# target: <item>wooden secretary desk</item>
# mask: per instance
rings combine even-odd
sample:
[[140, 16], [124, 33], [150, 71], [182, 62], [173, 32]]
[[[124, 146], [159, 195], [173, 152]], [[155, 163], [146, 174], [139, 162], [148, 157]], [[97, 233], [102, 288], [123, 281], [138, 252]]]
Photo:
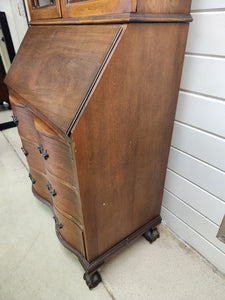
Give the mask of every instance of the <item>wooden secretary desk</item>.
[[62, 244], [76, 255], [86, 271], [84, 278], [91, 289], [101, 281], [101, 277], [97, 270], [109, 257], [131, 241], [142, 235], [151, 242], [159, 236], [156, 227], [161, 221], [160, 213], [164, 182], [184, 55], [189, 22], [191, 21], [190, 10], [191, 0], [82, 0], [28, 0], [31, 18], [30, 26], [5, 81], [9, 89], [14, 121], [18, 126], [18, 130], [23, 144], [22, 150], [27, 158], [30, 170], [29, 176], [32, 182], [32, 189], [35, 196], [49, 206], [53, 211], [57, 235]]

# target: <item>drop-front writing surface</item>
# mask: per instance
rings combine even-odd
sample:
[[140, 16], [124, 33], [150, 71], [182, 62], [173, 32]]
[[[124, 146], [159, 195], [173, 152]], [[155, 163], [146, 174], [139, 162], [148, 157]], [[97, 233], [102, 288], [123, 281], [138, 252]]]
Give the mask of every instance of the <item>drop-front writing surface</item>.
[[[113, 25], [95, 26], [57, 26], [35, 27], [29, 28], [12, 66], [6, 79], [6, 84], [11, 87], [24, 99], [40, 111], [60, 129], [66, 133], [73, 119], [99, 71], [103, 62], [113, 43], [122, 25]], [[18, 76], [18, 74], [23, 74], [23, 76]]]

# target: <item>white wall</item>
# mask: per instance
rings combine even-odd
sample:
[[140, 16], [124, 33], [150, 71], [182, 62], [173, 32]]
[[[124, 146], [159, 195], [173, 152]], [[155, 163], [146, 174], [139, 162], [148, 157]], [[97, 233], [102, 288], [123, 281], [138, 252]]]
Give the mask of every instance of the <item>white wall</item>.
[[2, 11], [6, 13], [6, 15], [9, 27], [13, 42], [14, 46], [16, 53], [19, 47], [28, 28], [24, 10], [23, 8], [23, 4], [22, 0], [0, 0], [0, 11]]
[[192, 0], [192, 15], [194, 20], [190, 27], [180, 91], [171, 147], [164, 192], [163, 205], [161, 214], [167, 226], [194, 248], [221, 271], [225, 274], [225, 244], [219, 241], [216, 236], [220, 224], [225, 213], [225, 0]]

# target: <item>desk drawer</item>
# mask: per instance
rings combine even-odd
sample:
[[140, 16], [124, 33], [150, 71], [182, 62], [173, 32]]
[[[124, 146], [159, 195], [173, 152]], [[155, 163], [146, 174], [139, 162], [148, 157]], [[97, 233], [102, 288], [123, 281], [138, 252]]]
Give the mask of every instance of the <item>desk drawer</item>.
[[38, 145], [33, 143], [31, 143], [23, 138], [24, 137], [21, 137], [23, 148], [21, 148], [25, 155], [27, 159], [29, 167], [37, 170], [45, 174], [45, 169], [44, 162], [41, 156], [40, 155], [38, 148], [37, 150]]
[[31, 168], [30, 169], [30, 176], [33, 186], [33, 187], [37, 194], [52, 204], [52, 199], [50, 194], [49, 193], [47, 186], [46, 186], [48, 182], [47, 177], [42, 173], [35, 170]]
[[48, 156], [44, 157], [43, 156], [45, 163], [46, 169], [50, 171], [50, 173], [51, 173], [67, 182], [72, 185], [75, 185], [75, 181], [73, 169], [73, 164], [74, 162], [72, 158], [72, 154], [70, 148], [65, 144], [55, 139], [51, 138], [45, 136], [40, 134], [40, 144], [43, 148], [44, 153]]
[[38, 131], [39, 139], [39, 145], [42, 150], [41, 156], [43, 157], [46, 169], [52, 174], [53, 174], [57, 177], [62, 179], [72, 185], [75, 185], [76, 179], [75, 181], [74, 162], [70, 145], [68, 142], [68, 137], [59, 136], [56, 132], [40, 119], [36, 117], [34, 122], [36, 130]]
[[12, 108], [15, 120], [16, 124], [17, 123], [19, 134], [23, 137], [38, 144], [38, 135], [35, 128], [34, 123], [34, 118], [32, 113], [21, 103], [14, 97], [10, 96], [10, 101]]
[[83, 222], [81, 205], [79, 191], [70, 185], [67, 184], [63, 181], [57, 178], [48, 172], [47, 177], [48, 175], [48, 180], [51, 186], [50, 188], [50, 192], [52, 192], [52, 196], [53, 204], [63, 212], [73, 217], [77, 221], [82, 224]]
[[56, 230], [60, 233], [62, 237], [68, 244], [79, 252], [85, 257], [85, 253], [83, 239], [83, 234], [82, 232], [76, 224], [67, 218], [63, 215], [54, 207], [56, 226]]

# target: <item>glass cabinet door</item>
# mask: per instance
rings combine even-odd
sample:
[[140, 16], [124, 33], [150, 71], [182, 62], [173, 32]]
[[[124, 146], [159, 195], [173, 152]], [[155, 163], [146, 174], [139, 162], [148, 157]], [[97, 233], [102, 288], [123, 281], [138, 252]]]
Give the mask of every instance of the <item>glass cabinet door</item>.
[[28, 0], [28, 4], [31, 18], [31, 20], [43, 19], [54, 18], [59, 18], [61, 17], [60, 0]]

